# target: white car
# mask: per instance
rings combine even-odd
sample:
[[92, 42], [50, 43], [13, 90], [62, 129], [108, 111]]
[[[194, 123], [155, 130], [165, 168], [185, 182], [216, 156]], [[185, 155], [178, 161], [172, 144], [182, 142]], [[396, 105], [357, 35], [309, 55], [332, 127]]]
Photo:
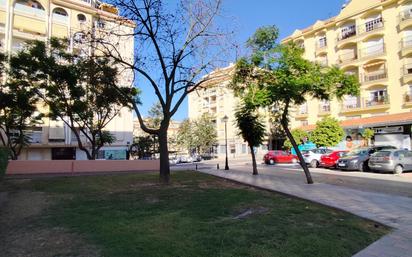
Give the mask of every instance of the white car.
[[316, 168], [319, 166], [320, 160], [322, 155], [329, 154], [333, 152], [333, 150], [324, 148], [319, 148], [315, 149], [302, 151], [303, 156], [306, 163], [310, 165], [310, 167], [315, 168]]

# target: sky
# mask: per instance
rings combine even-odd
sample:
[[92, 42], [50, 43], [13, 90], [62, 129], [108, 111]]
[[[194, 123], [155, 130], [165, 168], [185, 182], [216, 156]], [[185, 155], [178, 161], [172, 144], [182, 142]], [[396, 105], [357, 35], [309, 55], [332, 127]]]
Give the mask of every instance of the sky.
[[[224, 0], [223, 11], [225, 17], [228, 18], [221, 22], [233, 22], [233, 26], [236, 28], [235, 33], [235, 40], [242, 45], [255, 31], [258, 27], [269, 25], [276, 25], [280, 31], [280, 40], [292, 34], [295, 29], [303, 29], [313, 24], [318, 20], [325, 20], [338, 14], [345, 0], [252, 0]], [[149, 108], [157, 101], [154, 95], [143, 88], [141, 98], [143, 101], [142, 112], [145, 117]], [[175, 120], [182, 120], [188, 117], [188, 105], [187, 98], [173, 118]], [[232, 61], [228, 59], [228, 63]]]

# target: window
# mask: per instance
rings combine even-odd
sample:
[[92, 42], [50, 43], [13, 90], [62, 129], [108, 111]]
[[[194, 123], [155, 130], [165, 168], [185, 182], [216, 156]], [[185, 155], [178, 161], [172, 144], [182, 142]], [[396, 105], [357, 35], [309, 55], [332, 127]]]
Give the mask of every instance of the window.
[[372, 31], [378, 28], [382, 27], [383, 22], [382, 17], [378, 17], [378, 18], [372, 20], [365, 23], [365, 31], [368, 32]]
[[63, 16], [68, 16], [67, 12], [62, 8], [56, 8], [53, 10], [53, 14], [55, 14]]
[[86, 16], [83, 14], [78, 14], [77, 17], [78, 21], [82, 23], [85, 22], [86, 22]]
[[105, 28], [105, 24], [106, 25], [104, 21], [100, 20], [99, 19], [96, 23], [96, 27], [100, 29], [101, 29]]
[[230, 147], [230, 152], [231, 154], [235, 154], [236, 152], [236, 145], [235, 144], [231, 144]]
[[301, 122], [301, 126], [307, 126], [308, 124], [308, 120], [302, 120]]
[[323, 48], [327, 46], [327, 40], [326, 36], [321, 36], [323, 37], [319, 38], [318, 45], [319, 48]]

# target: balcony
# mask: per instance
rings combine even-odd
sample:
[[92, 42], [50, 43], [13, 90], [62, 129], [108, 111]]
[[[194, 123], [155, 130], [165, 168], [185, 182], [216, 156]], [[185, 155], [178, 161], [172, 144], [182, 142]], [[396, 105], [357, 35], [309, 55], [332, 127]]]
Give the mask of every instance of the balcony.
[[400, 46], [401, 56], [405, 56], [411, 53], [412, 51], [412, 36], [411, 36], [403, 38], [400, 42]]
[[347, 27], [338, 34], [337, 42], [342, 42], [347, 41], [347, 39], [355, 37], [357, 34], [357, 32], [356, 25], [352, 25]]
[[398, 17], [398, 21], [399, 29], [402, 30], [411, 25], [412, 25], [412, 13], [409, 12], [409, 9], [408, 11], [404, 11], [400, 13]]
[[315, 54], [318, 55], [324, 53], [328, 52], [327, 51], [327, 43], [326, 38], [323, 40], [319, 40], [316, 42], [315, 49]]
[[411, 64], [407, 64], [403, 66], [401, 74], [402, 74], [402, 79], [405, 84], [411, 81], [412, 81], [412, 62]]
[[349, 52], [344, 54], [340, 54], [338, 58], [338, 61], [340, 65], [343, 65], [348, 64], [357, 60], [358, 60], [358, 55], [356, 50], [354, 48], [353, 52]]
[[321, 116], [325, 116], [330, 114], [331, 112], [331, 108], [330, 104], [320, 104], [319, 107], [319, 111], [318, 115]]
[[366, 22], [358, 27], [357, 31], [358, 33], [358, 35], [370, 34], [374, 32], [378, 31], [384, 28], [384, 23], [382, 17], [380, 17], [373, 20]]
[[21, 13], [27, 15], [31, 17], [39, 18], [40, 19], [44, 19], [44, 18], [46, 15], [45, 9], [35, 8], [24, 4], [18, 3], [15, 4], [15, 9], [16, 13]]
[[307, 118], [309, 113], [308, 111], [308, 107], [306, 106], [300, 106], [295, 116], [295, 119], [305, 119]]
[[412, 107], [412, 93], [406, 93], [404, 96], [404, 107]]
[[360, 58], [365, 59], [374, 58], [385, 54], [386, 50], [385, 44], [379, 44], [375, 45], [363, 48], [359, 51]]
[[363, 80], [362, 83], [365, 84], [375, 83], [375, 82], [387, 79], [388, 75], [387, 71], [386, 69], [382, 69], [377, 71], [365, 73], [363, 76]]
[[354, 113], [360, 113], [364, 112], [377, 111], [390, 108], [390, 106], [389, 95], [385, 95], [383, 96], [376, 97], [370, 98], [358, 98], [354, 101], [343, 102], [341, 108], [341, 113], [349, 113], [347, 114]]

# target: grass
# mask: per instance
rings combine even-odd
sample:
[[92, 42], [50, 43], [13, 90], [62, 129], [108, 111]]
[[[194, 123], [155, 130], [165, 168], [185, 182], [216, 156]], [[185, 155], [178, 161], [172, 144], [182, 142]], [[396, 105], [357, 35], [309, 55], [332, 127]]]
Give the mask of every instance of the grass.
[[[63, 227], [71, 232], [75, 233], [88, 242], [98, 247], [102, 256], [139, 256], [162, 257], [172, 256], [181, 257], [215, 256], [224, 257], [234, 256], [279, 257], [311, 256], [340, 257], [351, 256], [388, 232], [386, 228], [355, 216], [319, 205], [240, 185], [202, 174], [191, 172], [177, 172], [172, 175], [172, 184], [167, 186], [157, 185], [157, 174], [144, 174], [61, 178], [32, 180], [24, 183], [4, 184], [0, 191], [30, 190], [44, 193], [54, 198], [53, 204], [44, 210], [38, 226], [51, 227]], [[248, 210], [257, 211], [241, 219], [234, 218]]]

